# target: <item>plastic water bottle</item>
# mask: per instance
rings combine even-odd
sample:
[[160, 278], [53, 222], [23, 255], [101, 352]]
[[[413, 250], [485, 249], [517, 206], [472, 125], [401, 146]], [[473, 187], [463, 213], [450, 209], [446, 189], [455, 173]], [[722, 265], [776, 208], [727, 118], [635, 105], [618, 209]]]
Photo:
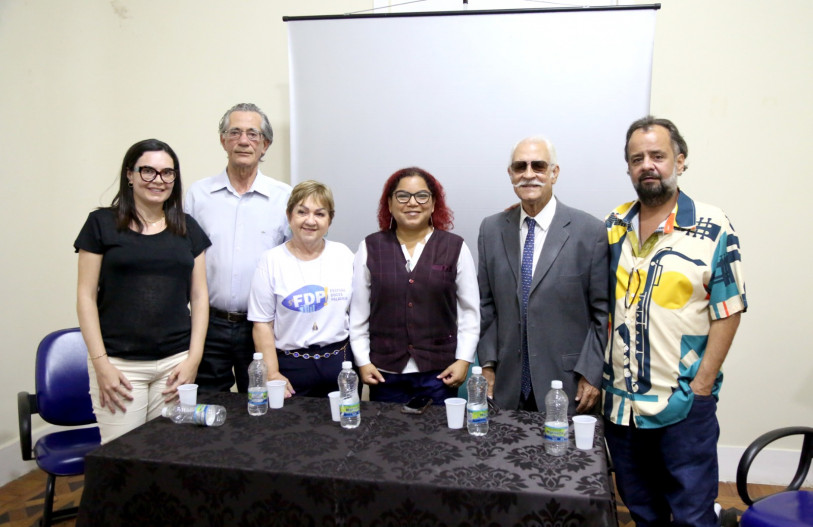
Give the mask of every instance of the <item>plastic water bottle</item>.
[[170, 419], [177, 424], [188, 423], [203, 426], [220, 426], [226, 421], [226, 410], [223, 406], [200, 404], [193, 406], [183, 406], [178, 404], [173, 406], [165, 406], [162, 410], [162, 415]]
[[566, 453], [568, 446], [568, 437], [569, 429], [567, 413], [568, 405], [568, 397], [562, 389], [562, 381], [554, 379], [551, 383], [551, 389], [545, 397], [546, 411], [544, 434], [544, 439], [545, 449], [548, 454], [555, 456], [560, 456]]
[[266, 379], [267, 375], [267, 368], [262, 358], [262, 353], [256, 352], [253, 356], [253, 360], [249, 366], [248, 371], [249, 384], [248, 387], [248, 413], [253, 416], [258, 416], [266, 414], [268, 410], [268, 399]]
[[358, 377], [356, 373], [352, 368], [352, 361], [343, 361], [342, 366], [342, 370], [338, 377], [338, 383], [340, 391], [340, 422], [342, 427], [350, 429], [358, 427], [360, 423], [360, 404], [358, 390]]
[[487, 396], [488, 382], [482, 375], [482, 367], [475, 365], [472, 369], [472, 374], [467, 383], [467, 429], [470, 434], [476, 436], [483, 436], [487, 434], [489, 428], [488, 417], [488, 409]]

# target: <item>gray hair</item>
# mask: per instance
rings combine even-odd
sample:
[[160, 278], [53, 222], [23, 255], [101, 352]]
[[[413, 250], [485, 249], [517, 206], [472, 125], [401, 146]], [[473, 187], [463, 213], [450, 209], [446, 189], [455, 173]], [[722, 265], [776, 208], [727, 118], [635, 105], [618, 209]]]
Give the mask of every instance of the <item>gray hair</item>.
[[628, 150], [630, 139], [633, 133], [639, 129], [645, 132], [649, 131], [654, 126], [660, 126], [664, 128], [669, 132], [673, 154], [676, 158], [679, 154], [684, 154], [684, 162], [683, 171], [688, 170], [688, 163], [685, 161], [688, 156], [688, 147], [686, 142], [673, 122], [664, 118], [657, 118], [651, 115], [646, 116], [637, 120], [630, 125], [627, 132], [624, 153], [625, 162], [629, 162], [629, 150]]
[[527, 142], [530, 143], [540, 143], [545, 145], [549, 153], [550, 159], [549, 164], [553, 167], [558, 165], [558, 160], [556, 150], [552, 142], [548, 139], [539, 135], [527, 137], [517, 142], [512, 148], [510, 153], [509, 166], [513, 161], [513, 157], [516, 150], [520, 145]]
[[261, 131], [270, 144], [273, 142], [273, 131], [271, 125], [267, 116], [259, 107], [252, 103], [239, 103], [231, 108], [224, 114], [219, 123], [219, 133], [222, 135], [226, 133], [229, 124], [230, 114], [236, 111], [258, 113], [261, 117]]

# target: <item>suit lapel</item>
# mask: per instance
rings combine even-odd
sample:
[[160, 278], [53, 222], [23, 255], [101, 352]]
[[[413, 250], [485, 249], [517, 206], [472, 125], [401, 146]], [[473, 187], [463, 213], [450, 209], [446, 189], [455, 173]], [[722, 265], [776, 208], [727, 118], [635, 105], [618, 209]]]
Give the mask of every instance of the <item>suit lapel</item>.
[[520, 209], [517, 207], [506, 213], [500, 226], [500, 233], [505, 251], [505, 255], [514, 278], [515, 283], [520, 284], [520, 258], [519, 235], [519, 225]]
[[561, 202], [557, 202], [557, 208], [546, 236], [542, 251], [537, 262], [531, 287], [531, 293], [536, 288], [548, 272], [569, 237], [568, 226], [570, 223], [570, 215], [567, 209]]

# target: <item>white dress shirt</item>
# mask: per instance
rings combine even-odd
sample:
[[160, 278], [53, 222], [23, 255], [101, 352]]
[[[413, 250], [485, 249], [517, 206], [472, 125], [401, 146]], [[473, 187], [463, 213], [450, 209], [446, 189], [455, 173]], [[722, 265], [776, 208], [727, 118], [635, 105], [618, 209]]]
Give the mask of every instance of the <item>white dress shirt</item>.
[[[556, 199], [553, 195], [547, 205], [533, 218], [536, 222], [535, 229], [533, 260], [533, 272], [535, 272], [536, 266], [544, 244], [546, 237], [548, 231], [556, 210]], [[524, 218], [530, 217], [521, 206], [520, 218], [520, 250], [519, 261], [522, 261], [522, 254], [525, 242], [528, 232], [528, 226]]]

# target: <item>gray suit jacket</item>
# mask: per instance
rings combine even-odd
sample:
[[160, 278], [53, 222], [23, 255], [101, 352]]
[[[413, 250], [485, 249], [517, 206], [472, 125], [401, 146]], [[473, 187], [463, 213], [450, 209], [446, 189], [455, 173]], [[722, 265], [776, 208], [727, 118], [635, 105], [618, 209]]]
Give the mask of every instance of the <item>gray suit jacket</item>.
[[[535, 399], [540, 412], [545, 408], [544, 400], [552, 380], [560, 379], [569, 398], [569, 412], [574, 413], [577, 385], [581, 375], [592, 385], [600, 390], [605, 349], [608, 333], [608, 242], [604, 224], [596, 218], [582, 211], [569, 207], [559, 201], [534, 273], [528, 304], [528, 325], [529, 359]], [[484, 218], [480, 228], [478, 242], [479, 258], [478, 277], [481, 299], [481, 334], [478, 346], [478, 356], [480, 364], [495, 360], [495, 402], [503, 408], [517, 409], [520, 402], [522, 360], [521, 349], [521, 254], [519, 230], [520, 207]]]

